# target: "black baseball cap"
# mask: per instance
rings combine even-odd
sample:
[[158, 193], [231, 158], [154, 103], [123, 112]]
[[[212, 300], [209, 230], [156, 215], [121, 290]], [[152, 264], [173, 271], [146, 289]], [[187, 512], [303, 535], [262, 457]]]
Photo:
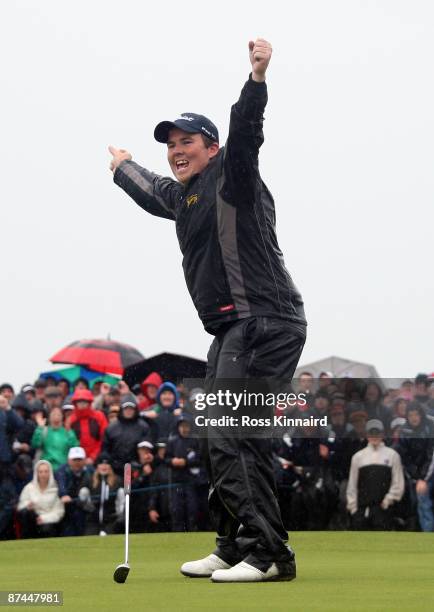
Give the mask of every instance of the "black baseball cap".
[[194, 113], [183, 113], [173, 121], [164, 121], [159, 123], [154, 130], [154, 136], [157, 141], [163, 143], [167, 143], [168, 141], [169, 131], [174, 128], [178, 128], [186, 132], [193, 133], [201, 133], [217, 143], [219, 142], [219, 136], [218, 131], [214, 123], [210, 121], [207, 117]]

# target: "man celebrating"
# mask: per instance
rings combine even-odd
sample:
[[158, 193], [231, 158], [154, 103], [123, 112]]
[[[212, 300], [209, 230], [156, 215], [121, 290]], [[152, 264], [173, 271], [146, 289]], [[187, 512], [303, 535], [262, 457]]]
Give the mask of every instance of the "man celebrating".
[[[302, 299], [285, 267], [275, 232], [275, 212], [273, 198], [260, 177], [258, 163], [259, 149], [263, 141], [263, 113], [267, 102], [266, 71], [272, 55], [271, 45], [262, 38], [248, 44], [252, 71], [236, 104], [232, 107], [228, 139], [224, 147], [220, 148], [218, 130], [208, 118], [194, 113], [184, 113], [174, 120], [158, 123], [154, 133], [156, 140], [167, 144], [168, 161], [176, 180], [161, 177], [137, 165], [127, 151], [110, 147], [114, 180], [138, 205], [151, 214], [175, 221], [187, 287], [206, 330], [215, 337], [208, 354], [207, 390], [215, 389], [222, 379], [248, 380], [261, 377], [290, 381], [300, 358], [306, 335], [306, 324]], [[208, 438], [210, 489], [209, 507], [217, 530], [217, 549], [206, 558], [183, 564], [181, 572], [190, 577], [211, 577], [214, 582], [243, 582], [294, 579], [296, 574], [294, 553], [288, 545], [276, 498], [270, 438], [242, 439], [222, 435]]]

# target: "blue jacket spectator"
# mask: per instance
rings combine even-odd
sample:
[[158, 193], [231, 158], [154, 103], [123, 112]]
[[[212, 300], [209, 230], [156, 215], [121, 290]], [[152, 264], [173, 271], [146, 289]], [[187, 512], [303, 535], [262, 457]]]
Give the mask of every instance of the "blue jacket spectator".
[[180, 412], [179, 403], [179, 395], [175, 385], [170, 382], [164, 382], [159, 388], [157, 394], [157, 405], [153, 407], [158, 414], [156, 421], [158, 428], [158, 435], [159, 439], [168, 440], [170, 436], [176, 433], [177, 416]]

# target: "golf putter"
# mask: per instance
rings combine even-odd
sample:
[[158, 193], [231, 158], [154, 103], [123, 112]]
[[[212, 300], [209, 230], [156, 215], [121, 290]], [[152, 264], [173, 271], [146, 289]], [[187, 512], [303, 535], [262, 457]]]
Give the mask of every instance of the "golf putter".
[[128, 562], [129, 534], [129, 507], [131, 488], [131, 464], [127, 463], [124, 467], [124, 481], [125, 503], [125, 563], [118, 565], [115, 570], [113, 577], [114, 581], [118, 583], [125, 583], [129, 573], [130, 569]]

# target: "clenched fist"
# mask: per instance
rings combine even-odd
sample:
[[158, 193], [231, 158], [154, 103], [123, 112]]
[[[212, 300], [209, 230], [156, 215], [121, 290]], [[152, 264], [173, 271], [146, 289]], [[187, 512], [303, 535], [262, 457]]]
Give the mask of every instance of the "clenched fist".
[[255, 41], [249, 41], [249, 51], [250, 61], [252, 65], [252, 79], [258, 82], [261, 82], [265, 80], [265, 74], [272, 55], [272, 45], [264, 39], [259, 38]]
[[119, 149], [113, 146], [109, 146], [108, 149], [111, 154], [112, 154], [113, 158], [110, 164], [110, 169], [114, 172], [117, 167], [124, 161], [129, 161], [132, 159], [132, 155], [127, 151], [123, 149]]

